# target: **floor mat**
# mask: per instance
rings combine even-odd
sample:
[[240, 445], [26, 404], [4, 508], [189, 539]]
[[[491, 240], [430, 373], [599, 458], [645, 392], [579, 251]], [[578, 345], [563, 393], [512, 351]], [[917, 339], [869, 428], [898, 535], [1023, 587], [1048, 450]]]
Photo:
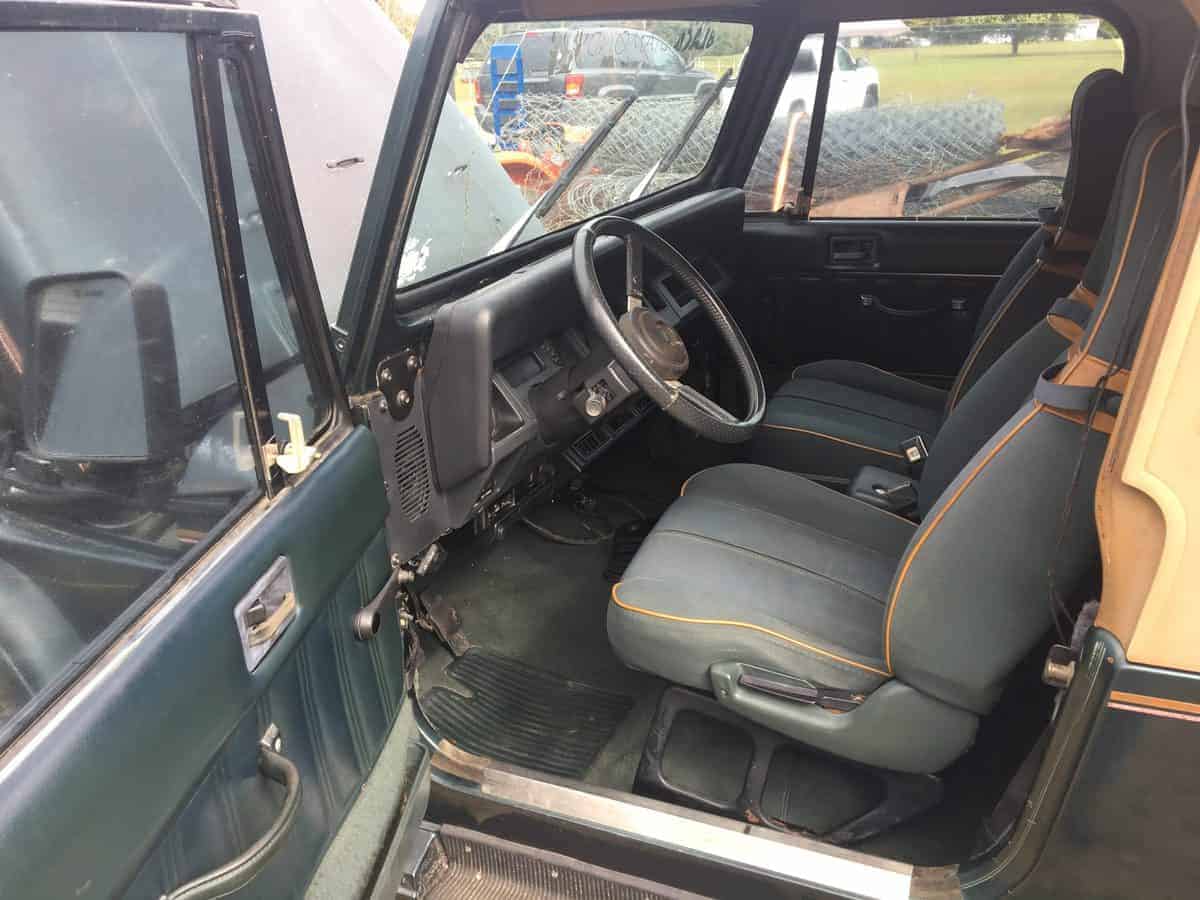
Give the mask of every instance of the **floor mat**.
[[450, 664], [445, 673], [471, 692], [466, 696], [447, 686], [434, 687], [421, 698], [421, 709], [441, 734], [462, 749], [502, 761], [566, 777], [581, 778], [635, 704], [633, 698], [566, 679], [476, 647]]

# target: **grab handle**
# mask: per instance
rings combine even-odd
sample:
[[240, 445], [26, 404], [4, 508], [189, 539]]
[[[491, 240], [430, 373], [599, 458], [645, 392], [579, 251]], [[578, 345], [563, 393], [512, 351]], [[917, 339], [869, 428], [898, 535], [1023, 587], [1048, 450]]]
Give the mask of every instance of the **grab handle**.
[[260, 872], [283, 843], [296, 819], [301, 795], [301, 779], [297, 767], [282, 754], [282, 739], [276, 726], [272, 723], [258, 743], [258, 769], [261, 774], [283, 786], [286, 792], [281, 810], [266, 832], [243, 853], [219, 867], [210, 871], [162, 896], [162, 900], [211, 900], [228, 895], [244, 886]]

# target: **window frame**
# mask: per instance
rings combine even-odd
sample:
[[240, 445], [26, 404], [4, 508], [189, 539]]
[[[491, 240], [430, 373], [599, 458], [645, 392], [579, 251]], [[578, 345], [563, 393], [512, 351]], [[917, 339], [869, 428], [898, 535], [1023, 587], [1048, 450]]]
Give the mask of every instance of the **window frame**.
[[[822, 35], [824, 41], [822, 57], [818, 62], [818, 78], [808, 140], [806, 145], [800, 191], [792, 203], [786, 203], [780, 209], [746, 211], [747, 218], [759, 219], [774, 218], [798, 222], [845, 222], [853, 224], [876, 222], [909, 222], [928, 221], [970, 223], [975, 222], [1032, 222], [1036, 220], [1010, 217], [973, 217], [939, 218], [912, 216], [886, 217], [813, 217], [811, 213], [819, 155], [829, 94], [831, 90], [834, 65], [829, 49], [831, 40], [836, 43], [842, 26], [870, 20], [851, 18], [821, 21], [826, 27], [822, 31], [816, 22], [809, 23], [795, 46], [796, 53], [807, 36]], [[1052, 2], [1020, 8], [1006, 8], [1000, 12], [1013, 14], [1047, 12], [1075, 13], [1099, 18], [1113, 27], [1122, 41], [1124, 56], [1123, 74], [1136, 81], [1139, 73], [1140, 54], [1135, 31], [1125, 13], [1117, 6], [1104, 2], [1063, 3]], [[826, 56], [830, 56], [829, 72], [824, 64]], [[749, 167], [743, 175], [742, 183], [749, 175]], [[971, 14], [988, 15], [987, 10]]]
[[[282, 223], [287, 219], [280, 207], [281, 186], [274, 184], [270, 175], [272, 171], [262, 145], [266, 129], [250, 69], [251, 61], [242, 42], [223, 34], [220, 50], [213, 65], [217, 73], [217, 92], [213, 106], [213, 117], [219, 116], [224, 138], [221, 144], [220, 163], [232, 169], [230, 152], [232, 136], [227, 132], [221, 74], [223, 62], [247, 161], [272, 259], [299, 348], [297, 355], [267, 368], [259, 361], [264, 400], [268, 383], [298, 365], [305, 368], [314, 391], [324, 394], [325, 408], [323, 415], [314, 421], [313, 430], [304, 437], [311, 443], [329, 430], [333, 421], [333, 408], [338, 387], [332, 371], [322, 364], [311, 335], [328, 332], [327, 324], [306, 321], [305, 308], [298, 295], [296, 272], [303, 266], [294, 256], [294, 248], [288, 239]], [[240, 221], [235, 191], [222, 206], [235, 224]], [[244, 288], [251, 302], [250, 328], [255, 326], [248, 278], [238, 279], [239, 290]], [[280, 434], [276, 420], [271, 420], [272, 434], [279, 446], [286, 441], [287, 434]], [[246, 338], [258, 354], [258, 340], [248, 329]], [[237, 245], [242, 246], [241, 231], [237, 227]], [[240, 272], [246, 267], [243, 253]], [[271, 412], [268, 400], [266, 408], [269, 417]], [[275, 481], [282, 475], [276, 470]]]
[[[251, 63], [239, 70], [255, 79], [246, 85], [244, 95], [260, 123], [271, 121], [262, 117], [262, 84], [269, 84], [263, 65], [241, 52], [239, 42], [261, 40], [251, 18], [246, 16], [247, 32], [229, 32], [230, 12], [181, 5], [154, 9], [134, 4], [120, 7], [39, 1], [19, 4], [0, 4], [0, 31], [144, 33], [179, 35], [188, 72], [193, 124], [206, 198], [221, 303], [226, 320], [236, 382], [201, 399], [201, 403], [229, 402], [236, 394], [247, 423], [247, 434], [255, 466], [255, 487], [248, 489], [200, 539], [172, 562], [81, 649], [71, 662], [0, 726], [0, 758], [21, 742], [24, 735], [116, 648], [124, 635], [168, 596], [223, 543], [251, 521], [287, 486], [278, 470], [268, 473], [264, 457], [264, 418], [269, 421], [265, 379], [255, 340], [248, 291], [236, 289], [245, 271], [220, 90], [219, 59], [230, 52]], [[260, 126], [244, 133], [248, 154], [269, 162], [270, 186], [262, 200], [283, 218], [269, 223], [264, 209], [264, 219], [273, 253], [282, 246], [287, 263], [280, 267], [280, 280], [290, 279], [303, 328], [296, 333], [301, 345], [311, 348], [310, 378], [328, 392], [329, 413], [310, 439], [326, 446], [339, 440], [350, 426], [349, 412], [328, 341], [313, 341], [313, 335], [329, 334], [327, 327], [313, 328], [324, 318], [278, 128], [267, 131]]]

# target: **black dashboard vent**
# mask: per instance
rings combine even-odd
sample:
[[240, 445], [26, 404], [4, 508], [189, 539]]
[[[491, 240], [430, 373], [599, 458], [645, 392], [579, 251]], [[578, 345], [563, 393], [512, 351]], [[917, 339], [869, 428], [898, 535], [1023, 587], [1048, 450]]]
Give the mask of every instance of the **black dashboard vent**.
[[431, 491], [431, 481], [423, 436], [416, 427], [410, 426], [397, 430], [394, 448], [394, 461], [395, 483], [397, 494], [395, 502], [401, 513], [410, 521], [416, 521], [429, 510]]
[[564, 452], [565, 459], [580, 472], [604, 452], [620, 437], [657, 408], [649, 398], [642, 396], [635, 401], [626, 404], [608, 417], [595, 428], [577, 438]]

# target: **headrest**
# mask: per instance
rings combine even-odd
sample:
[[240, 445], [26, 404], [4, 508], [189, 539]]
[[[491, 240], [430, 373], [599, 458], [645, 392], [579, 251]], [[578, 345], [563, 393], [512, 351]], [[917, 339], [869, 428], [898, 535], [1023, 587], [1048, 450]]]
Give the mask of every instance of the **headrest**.
[[1081, 82], [1074, 95], [1071, 111], [1071, 145], [1069, 161], [1051, 249], [1063, 253], [1089, 253], [1102, 229], [1111, 196], [1115, 186], [1125, 147], [1136, 122], [1132, 94], [1127, 80], [1121, 73], [1111, 69], [1103, 69], [1092, 73]]
[[1182, 159], [1182, 131], [1179, 110], [1169, 109], [1150, 114], [1140, 121], [1126, 149], [1106, 225], [1085, 273], [1084, 284], [1100, 284], [1096, 305], [1078, 342], [1077, 357], [1089, 357], [1102, 365], [1114, 364], [1125, 371], [1131, 367], [1148, 310], [1153, 299], [1175, 230], [1180, 183], [1190, 172], [1200, 140], [1200, 110], [1192, 109], [1189, 114], [1192, 139], [1186, 164]]

